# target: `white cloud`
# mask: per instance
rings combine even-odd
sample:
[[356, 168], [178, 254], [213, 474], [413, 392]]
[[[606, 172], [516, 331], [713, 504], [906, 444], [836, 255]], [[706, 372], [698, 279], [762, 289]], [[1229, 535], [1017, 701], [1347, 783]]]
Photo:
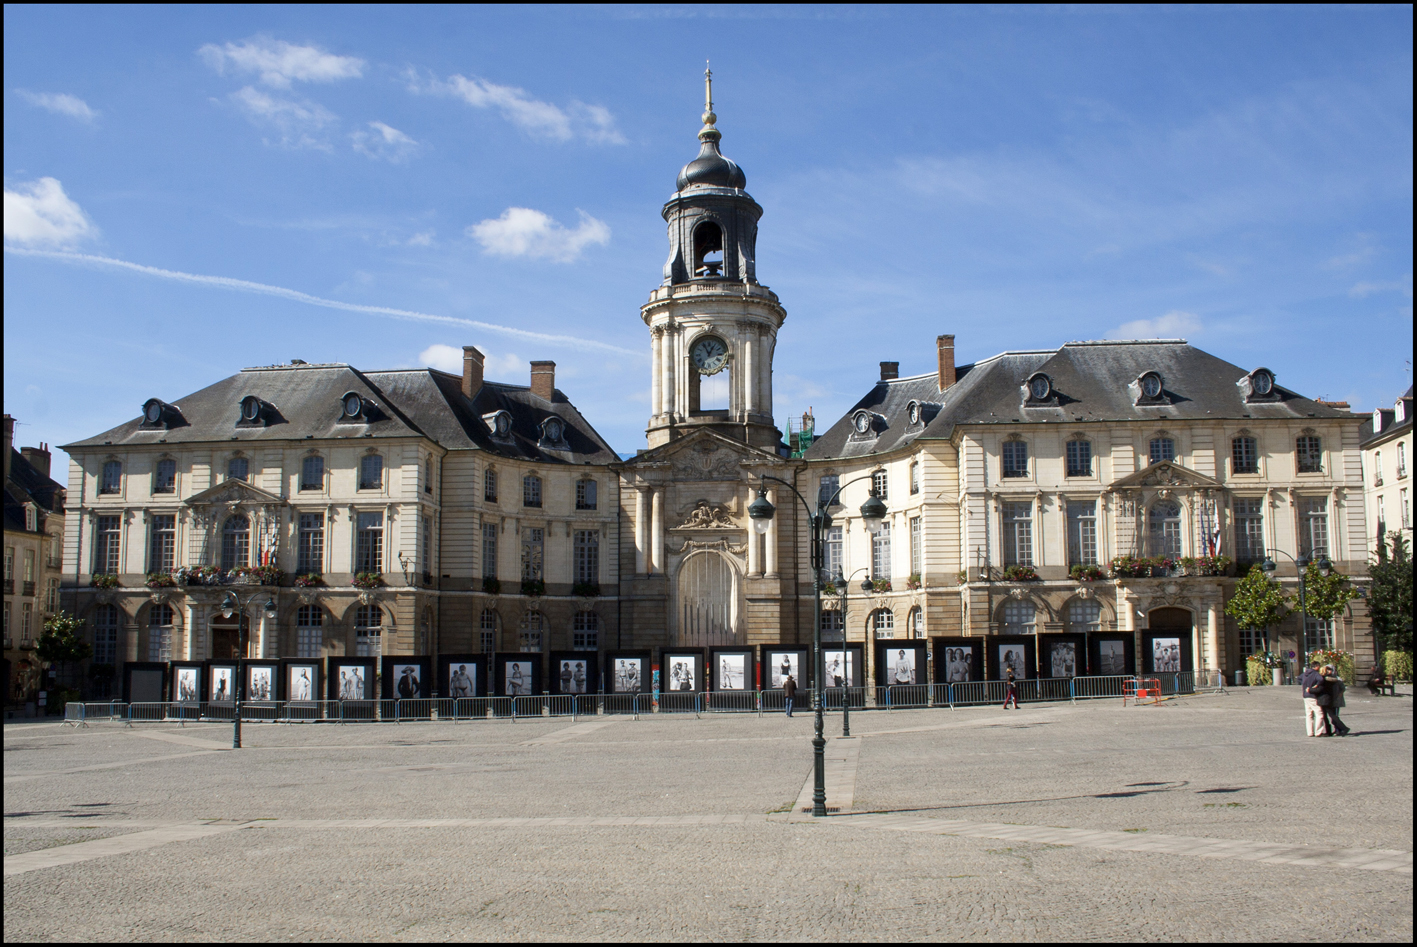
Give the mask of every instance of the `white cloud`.
[[431, 246], [433, 242], [434, 232], [430, 230], [414, 234], [405, 243], [410, 246]]
[[197, 52], [218, 74], [224, 74], [228, 68], [237, 73], [258, 73], [263, 84], [276, 88], [289, 88], [292, 80], [310, 82], [328, 82], [361, 76], [365, 63], [361, 58], [331, 54], [315, 46], [299, 46], [265, 37], [258, 37], [239, 45], [227, 42], [224, 46], [205, 44]]
[[516, 87], [496, 84], [484, 79], [455, 75], [444, 81], [433, 79], [423, 81], [411, 68], [406, 74], [410, 92], [453, 95], [472, 107], [497, 109], [509, 122], [534, 136], [559, 141], [566, 141], [578, 136], [595, 143], [610, 144], [623, 144], [626, 140], [616, 128], [613, 114], [604, 107], [573, 101], [566, 109], [534, 98], [526, 91]]
[[1365, 281], [1355, 284], [1349, 291], [1350, 296], [1356, 298], [1365, 298], [1370, 295], [1394, 292], [1403, 294], [1410, 299], [1413, 291], [1412, 282], [1412, 274], [1408, 273], [1397, 280], [1387, 281]]
[[1118, 339], [1187, 338], [1202, 331], [1203, 326], [1200, 320], [1195, 314], [1177, 310], [1173, 310], [1153, 319], [1141, 319], [1125, 323], [1109, 331], [1105, 338]]
[[544, 213], [533, 209], [513, 207], [507, 209], [499, 218], [484, 220], [467, 228], [467, 234], [479, 241], [485, 251], [496, 256], [546, 258], [559, 262], [570, 262], [576, 259], [584, 248], [591, 244], [606, 245], [610, 238], [610, 227], [580, 210], [580, 225], [574, 229], [568, 229]]
[[351, 136], [355, 150], [372, 158], [398, 163], [413, 155], [418, 149], [419, 143], [402, 132], [380, 121], [369, 121], [368, 126], [372, 131], [356, 131]]
[[[530, 368], [528, 361], [513, 353], [498, 356], [489, 353], [481, 346], [475, 346], [484, 356], [484, 379], [520, 379], [529, 377]], [[454, 374], [461, 375], [463, 368], [463, 348], [437, 343], [423, 350], [418, 356], [418, 363], [436, 369]]]
[[97, 117], [98, 113], [76, 96], [62, 93], [37, 93], [17, 88], [16, 93], [31, 104], [57, 114], [61, 114], [87, 122], [91, 122]]
[[326, 126], [336, 121], [336, 117], [317, 103], [307, 101], [301, 102], [272, 96], [247, 85], [231, 95], [231, 99], [255, 123], [271, 126], [281, 133], [280, 144], [287, 147], [329, 149], [329, 144], [317, 134]]
[[8, 185], [4, 191], [4, 240], [25, 245], [69, 246], [97, 234], [97, 229], [77, 204], [66, 195], [61, 183], [52, 177], [44, 177], [33, 182], [17, 185], [13, 191]]

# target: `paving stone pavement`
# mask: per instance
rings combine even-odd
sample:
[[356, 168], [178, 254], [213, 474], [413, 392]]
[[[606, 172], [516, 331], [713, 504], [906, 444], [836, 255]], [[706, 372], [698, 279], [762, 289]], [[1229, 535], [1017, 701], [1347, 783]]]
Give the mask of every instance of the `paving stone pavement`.
[[1293, 690], [1267, 688], [1124, 709], [1113, 703], [855, 714], [852, 740], [830, 739], [826, 752], [829, 818], [811, 820], [810, 718], [724, 716], [383, 725], [247, 725], [245, 750], [230, 752], [227, 726], [98, 725], [82, 732], [44, 723], [5, 727], [5, 940], [455, 939], [460, 940], [747, 940], [833, 938], [840, 940], [1411, 940], [1412, 703], [1410, 697], [1353, 700], [1344, 715], [1359, 737], [1307, 740]]

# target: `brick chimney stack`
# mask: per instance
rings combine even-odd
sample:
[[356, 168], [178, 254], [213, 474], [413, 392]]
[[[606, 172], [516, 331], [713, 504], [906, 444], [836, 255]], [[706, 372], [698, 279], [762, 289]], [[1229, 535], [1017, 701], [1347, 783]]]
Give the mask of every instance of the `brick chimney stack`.
[[50, 477], [51, 455], [46, 444], [41, 443], [39, 447], [25, 447], [21, 449], [21, 454], [28, 463], [46, 477]]
[[463, 346], [464, 353], [462, 383], [462, 394], [470, 399], [475, 396], [483, 385], [484, 371], [484, 355], [474, 346]]
[[11, 458], [13, 446], [14, 419], [6, 412], [3, 416], [3, 453], [4, 475], [6, 483], [9, 482], [11, 471]]
[[555, 361], [531, 361], [531, 393], [549, 402], [552, 399], [555, 387]]
[[955, 384], [957, 379], [956, 374], [954, 344], [955, 336], [951, 334], [937, 336], [938, 356], [938, 381], [939, 389], [943, 391]]
[[880, 361], [880, 379], [883, 381], [897, 379], [899, 376], [899, 362], [891, 361]]

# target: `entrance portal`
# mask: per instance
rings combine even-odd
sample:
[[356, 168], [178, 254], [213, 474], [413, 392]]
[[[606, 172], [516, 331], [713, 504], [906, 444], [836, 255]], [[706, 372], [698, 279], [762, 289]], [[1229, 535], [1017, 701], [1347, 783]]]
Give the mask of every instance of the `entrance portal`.
[[734, 569], [723, 556], [712, 552], [702, 552], [690, 556], [681, 566], [677, 579], [677, 615], [676, 644], [683, 647], [696, 646], [702, 647], [737, 644], [737, 607]]
[[238, 655], [239, 643], [242, 632], [246, 634], [248, 652], [250, 647], [249, 622], [243, 615], [239, 619], [236, 615], [229, 619], [218, 616], [210, 621], [211, 647], [211, 659], [216, 660], [235, 660]]

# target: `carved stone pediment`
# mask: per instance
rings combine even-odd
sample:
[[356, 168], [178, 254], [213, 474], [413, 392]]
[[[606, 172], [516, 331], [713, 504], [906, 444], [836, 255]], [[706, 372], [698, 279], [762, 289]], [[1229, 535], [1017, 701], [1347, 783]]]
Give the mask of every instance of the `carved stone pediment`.
[[729, 513], [722, 505], [712, 504], [706, 499], [699, 499], [682, 524], [674, 529], [734, 529], [738, 528], [732, 519]]
[[738, 556], [744, 555], [748, 549], [746, 543], [734, 543], [725, 537], [715, 540], [685, 540], [678, 550], [670, 548], [670, 552], [676, 555], [686, 555], [692, 552], [703, 550], [711, 550]]
[[240, 504], [255, 505], [285, 504], [285, 500], [279, 496], [240, 480], [229, 479], [190, 497], [185, 501], [189, 506], [200, 507], [222, 505], [228, 506]]
[[1223, 483], [1181, 465], [1168, 461], [1162, 461], [1122, 478], [1113, 484], [1111, 489], [1116, 490], [1148, 488], [1223, 489]]
[[733, 452], [708, 442], [700, 442], [691, 450], [684, 452], [673, 460], [672, 469], [676, 480], [683, 481], [726, 480], [737, 480], [741, 479], [739, 462], [740, 458]]

